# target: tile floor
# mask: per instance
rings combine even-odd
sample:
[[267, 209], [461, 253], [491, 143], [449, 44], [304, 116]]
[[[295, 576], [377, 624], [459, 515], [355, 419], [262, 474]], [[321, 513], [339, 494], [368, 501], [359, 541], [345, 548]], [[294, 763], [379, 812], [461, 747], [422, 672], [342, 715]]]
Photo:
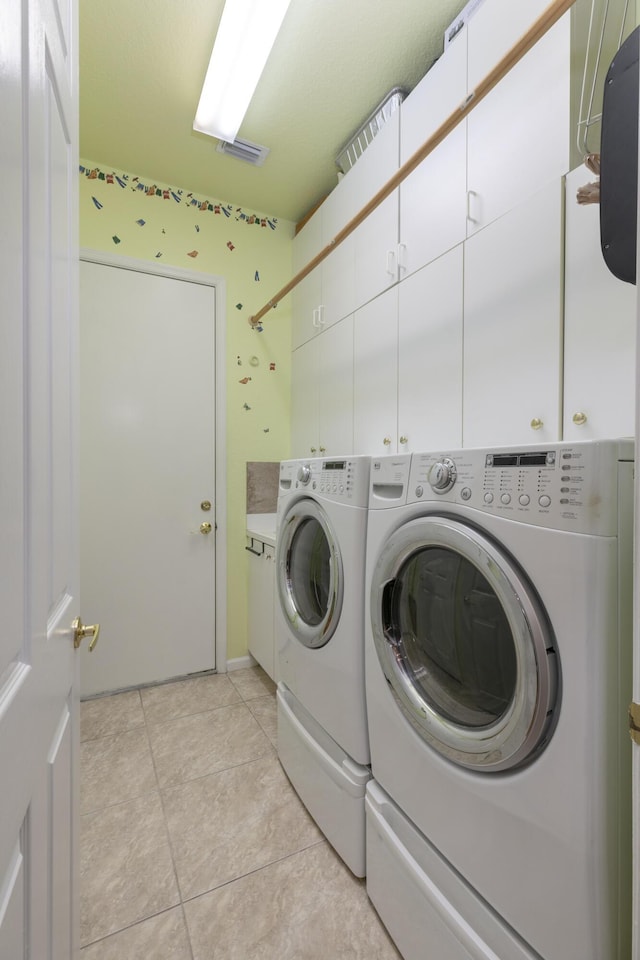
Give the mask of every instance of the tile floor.
[[355, 879], [326, 842], [291, 787], [277, 759], [275, 689], [270, 680], [258, 666], [219, 676], [205, 676], [87, 701], [81, 708], [82, 767], [81, 784], [81, 960], [344, 960], [399, 960], [399, 956], [366, 896], [365, 883]]

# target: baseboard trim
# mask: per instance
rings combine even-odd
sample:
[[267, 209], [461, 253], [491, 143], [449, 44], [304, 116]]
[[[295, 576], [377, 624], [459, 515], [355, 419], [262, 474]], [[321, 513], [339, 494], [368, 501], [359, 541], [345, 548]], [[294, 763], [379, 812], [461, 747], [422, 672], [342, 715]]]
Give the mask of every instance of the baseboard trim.
[[228, 673], [236, 670], [250, 668], [257, 665], [257, 661], [249, 654], [245, 656], [226, 660], [226, 669]]

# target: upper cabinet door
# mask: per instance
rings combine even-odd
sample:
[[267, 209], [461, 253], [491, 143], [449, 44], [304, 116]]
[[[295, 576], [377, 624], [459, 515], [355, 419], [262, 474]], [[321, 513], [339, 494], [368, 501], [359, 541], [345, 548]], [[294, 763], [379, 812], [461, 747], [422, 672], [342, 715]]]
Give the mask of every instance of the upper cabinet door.
[[463, 446], [503, 445], [555, 441], [560, 437], [560, 404], [562, 321], [563, 190], [562, 180], [548, 185], [529, 199], [465, 242], [464, 295], [464, 355]]
[[635, 382], [636, 287], [615, 278], [607, 268], [600, 252], [599, 205], [577, 205], [576, 190], [593, 179], [593, 175], [583, 165], [566, 178], [565, 323], [564, 364], [564, 417], [563, 440], [576, 440], [634, 435]]
[[[364, 304], [396, 282], [398, 278], [398, 191], [397, 189], [377, 207], [355, 231], [355, 293], [357, 306]], [[399, 162], [400, 110], [396, 110], [391, 116], [358, 161], [354, 171], [358, 178], [357, 200], [359, 210], [382, 189], [398, 170]]]
[[[321, 302], [321, 268], [319, 265], [292, 290], [292, 349], [295, 349], [318, 334], [321, 330], [319, 309]], [[293, 270], [295, 275], [302, 269], [319, 253], [322, 243], [321, 220], [321, 208], [309, 220], [293, 240]]]
[[[463, 120], [400, 186], [400, 277], [407, 276], [462, 241], [466, 235], [466, 125]], [[467, 90], [466, 33], [464, 29], [401, 105], [401, 165], [407, 162], [452, 113], [464, 102]]]
[[[567, 13], [475, 108], [467, 118], [468, 175], [467, 180], [467, 235], [470, 236], [512, 208], [545, 184], [566, 174], [569, 166], [570, 120], [570, 13]], [[467, 29], [468, 53], [468, 84], [470, 93], [537, 17], [547, 4], [532, 0], [526, 4], [503, 0], [486, 0], [469, 22]]]

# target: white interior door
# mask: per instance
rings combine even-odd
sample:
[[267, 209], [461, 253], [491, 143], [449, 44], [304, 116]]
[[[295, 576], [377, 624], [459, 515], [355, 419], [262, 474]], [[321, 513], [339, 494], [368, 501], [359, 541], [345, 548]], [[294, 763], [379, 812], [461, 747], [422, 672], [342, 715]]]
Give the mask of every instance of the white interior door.
[[82, 261], [80, 269], [80, 342], [82, 359], [80, 437], [80, 531], [81, 583], [86, 606], [101, 623], [101, 640], [92, 653], [81, 654], [81, 691], [83, 696], [166, 679], [215, 667], [215, 288], [205, 277], [185, 272], [188, 280], [102, 263]]
[[71, 625], [78, 612], [75, 505], [74, 424], [77, 297], [77, 20], [74, 0], [4, 0], [0, 6], [0, 160], [4, 191], [0, 245], [1, 322], [0, 327], [0, 608], [2, 615], [0, 650], [0, 958], [44, 958], [68, 960], [77, 947], [74, 897], [76, 820], [75, 762], [78, 755], [76, 663]]

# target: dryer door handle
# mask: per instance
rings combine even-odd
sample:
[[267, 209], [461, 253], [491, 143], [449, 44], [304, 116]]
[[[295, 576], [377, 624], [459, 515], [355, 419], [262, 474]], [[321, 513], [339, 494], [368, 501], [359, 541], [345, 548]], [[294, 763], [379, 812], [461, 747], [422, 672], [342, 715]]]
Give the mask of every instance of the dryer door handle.
[[393, 616], [394, 600], [397, 600], [398, 596], [397, 592], [401, 589], [396, 578], [386, 581], [380, 592], [381, 610], [381, 621], [384, 637], [392, 645], [397, 646], [400, 641], [397, 625], [394, 621]]

